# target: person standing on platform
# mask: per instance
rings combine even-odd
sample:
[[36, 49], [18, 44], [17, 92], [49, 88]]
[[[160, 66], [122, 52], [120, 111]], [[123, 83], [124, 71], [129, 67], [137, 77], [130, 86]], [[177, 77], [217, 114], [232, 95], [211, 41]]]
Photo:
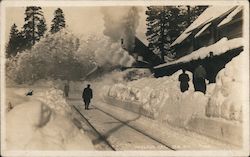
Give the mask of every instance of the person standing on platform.
[[200, 65], [194, 70], [193, 79], [193, 80], [195, 91], [200, 91], [204, 93], [205, 95], [206, 91], [206, 84], [205, 80], [206, 76], [206, 72], [205, 68], [201, 65]]
[[188, 81], [189, 83], [190, 79], [188, 75], [189, 74], [184, 73], [187, 71], [184, 69], [182, 69], [183, 73], [179, 75], [179, 79], [178, 79], [180, 82], [180, 86], [181, 92], [184, 92], [188, 90], [189, 86]]

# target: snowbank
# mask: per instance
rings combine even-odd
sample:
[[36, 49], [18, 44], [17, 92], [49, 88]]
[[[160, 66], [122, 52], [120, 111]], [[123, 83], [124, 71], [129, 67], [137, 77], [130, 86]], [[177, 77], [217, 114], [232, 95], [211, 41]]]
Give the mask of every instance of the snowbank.
[[242, 130], [242, 107], [247, 105], [246, 96], [244, 90], [247, 79], [246, 67], [243, 63], [245, 56], [248, 52], [241, 52], [241, 54], [228, 63], [218, 74], [216, 79], [216, 83], [210, 84], [207, 83], [207, 90], [205, 95], [200, 92], [194, 92], [194, 88], [192, 82], [192, 75], [189, 71], [188, 73], [190, 79], [189, 84], [189, 90], [181, 94], [178, 78], [182, 72], [178, 71], [171, 76], [167, 76], [159, 78], [155, 78], [148, 76], [131, 81], [127, 81], [117, 78], [124, 78], [119, 75], [114, 77], [111, 73], [109, 78], [114, 78], [119, 81], [116, 82], [109, 79], [109, 83], [103, 82], [106, 86], [100, 86], [94, 90], [102, 90], [103, 97], [107, 104], [111, 104], [142, 115], [154, 119], [156, 123], [163, 125], [167, 123], [179, 127], [210, 137], [235, 145], [242, 146], [243, 137]]
[[34, 96], [28, 97], [24, 96], [25, 89], [9, 89], [8, 95], [10, 96], [19, 95], [20, 104], [17, 100], [13, 103], [9, 98], [9, 102], [13, 104], [14, 108], [13, 108], [6, 113], [6, 135], [7, 149], [10, 150], [94, 150], [93, 146], [90, 140], [85, 136], [83, 131], [78, 129], [73, 123], [71, 114], [72, 114], [70, 106], [66, 102], [62, 95], [62, 91], [52, 88], [48, 90], [40, 89], [34, 89]]
[[[174, 75], [170, 77], [154, 78], [146, 77], [138, 80], [125, 83], [121, 83], [113, 85], [108, 88], [107, 97], [111, 97], [118, 100], [125, 102], [133, 102], [133, 105], [137, 105], [140, 109], [139, 112], [147, 116], [160, 121], [166, 121], [174, 125], [181, 126], [185, 125], [192, 118], [198, 116], [205, 116], [205, 107], [207, 103], [209, 93], [206, 95], [200, 92], [195, 92], [191, 81], [189, 83], [189, 90], [184, 93], [181, 93], [178, 78], [182, 72], [178, 70]], [[192, 81], [192, 74], [189, 72], [187, 72], [190, 78]]]
[[116, 84], [121, 83], [127, 82], [132, 80], [136, 80], [140, 79], [144, 77], [148, 77], [152, 76], [152, 73], [147, 69], [143, 69], [131, 68], [123, 71], [119, 70], [115, 70], [106, 74], [105, 74], [101, 77], [95, 79], [95, 80], [80, 82], [72, 82], [72, 85], [73, 89], [77, 90], [82, 92], [83, 88], [84, 88], [88, 85], [86, 84], [91, 84], [91, 88], [93, 89], [94, 93], [94, 99], [100, 101], [98, 100], [102, 101], [103, 97], [107, 92], [111, 86]]
[[241, 52], [241, 54], [226, 65], [225, 68], [220, 71], [217, 76], [216, 81], [215, 89], [212, 95], [209, 99], [206, 111], [206, 115], [209, 117], [218, 117], [230, 120], [242, 121], [242, 105], [244, 105], [244, 94], [241, 92], [245, 90], [244, 89], [243, 74], [246, 72], [242, 71], [245, 69], [243, 64], [241, 63], [244, 59], [244, 53], [247, 53], [245, 52]]
[[[189, 90], [181, 94], [178, 78], [182, 71], [178, 71], [171, 76], [167, 76], [159, 78], [145, 77], [134, 81], [126, 82], [122, 82], [106, 87], [106, 97], [110, 97], [106, 101], [111, 101], [110, 98], [123, 102], [131, 107], [124, 107], [124, 108], [133, 110], [135, 109], [142, 114], [160, 121], [166, 121], [174, 125], [180, 126], [184, 126], [192, 119], [197, 117], [202, 118], [213, 117], [217, 117], [223, 120], [235, 121], [242, 122], [242, 115], [243, 95], [242, 93], [244, 85], [243, 80], [244, 68], [244, 64], [242, 64], [242, 57], [245, 52], [242, 52], [239, 56], [235, 57], [232, 61], [227, 64], [226, 67], [219, 72], [216, 79], [216, 84], [207, 84], [207, 91], [205, 95], [200, 92], [194, 92], [192, 81], [192, 74], [188, 72], [190, 78], [189, 85]], [[121, 103], [115, 102], [118, 106]]]

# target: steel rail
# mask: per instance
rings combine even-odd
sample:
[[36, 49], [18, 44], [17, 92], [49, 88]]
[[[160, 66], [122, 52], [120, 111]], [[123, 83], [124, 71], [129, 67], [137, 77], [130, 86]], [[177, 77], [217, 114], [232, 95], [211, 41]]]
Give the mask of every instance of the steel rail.
[[84, 119], [87, 123], [96, 133], [96, 135], [97, 133], [99, 137], [97, 138], [99, 138], [105, 142], [107, 146], [108, 145], [112, 150], [116, 151], [114, 147], [109, 143], [105, 137], [101, 135], [101, 133], [96, 130], [96, 129], [89, 121], [77, 108], [78, 107], [76, 107], [73, 105], [72, 105], [76, 111], [80, 114], [83, 119], [84, 117]]

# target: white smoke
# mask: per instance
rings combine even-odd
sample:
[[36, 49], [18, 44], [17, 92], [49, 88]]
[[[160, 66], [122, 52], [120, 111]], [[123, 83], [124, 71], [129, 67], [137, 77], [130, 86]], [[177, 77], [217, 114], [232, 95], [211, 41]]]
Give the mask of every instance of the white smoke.
[[[103, 67], [110, 65], [114, 67], [119, 66], [130, 67], [136, 60], [125, 50], [131, 51], [134, 47], [134, 42], [135, 38], [136, 30], [139, 24], [139, 8], [135, 7], [119, 7], [103, 7], [102, 10], [104, 22], [104, 27], [103, 36], [99, 37], [94, 36], [90, 36], [88, 39], [83, 41], [82, 48], [82, 52], [84, 52], [92, 55], [94, 60], [98, 66]], [[126, 50], [123, 49], [121, 45], [121, 39], [124, 39], [125, 43]]]
[[93, 61], [97, 63], [98, 66], [103, 67], [108, 65], [114, 66], [112, 67], [119, 66], [130, 67], [135, 61], [133, 57], [128, 54], [128, 52], [121, 48], [121, 47], [120, 43], [115, 42], [111, 42], [111, 40], [107, 37], [103, 36], [99, 37], [93, 36], [91, 36], [87, 39], [85, 39], [81, 41], [81, 45], [80, 49], [81, 53], [85, 56], [92, 56]]
[[128, 67], [132, 66], [132, 65], [135, 61], [133, 57], [128, 54], [128, 52], [121, 48], [121, 47], [120, 43], [113, 43], [109, 41], [111, 40], [105, 40], [105, 42], [102, 46], [98, 47], [96, 51], [94, 52], [97, 63], [101, 66], [105, 66], [105, 64], [110, 64], [113, 66], [122, 65], [120, 66]]
[[136, 7], [107, 7], [102, 10], [104, 17], [104, 24], [105, 28], [103, 33], [111, 39], [111, 41], [116, 42], [120, 42], [122, 38], [124, 40], [124, 44], [127, 50], [129, 51], [133, 50], [134, 46], [136, 31], [137, 28], [139, 24], [139, 11], [140, 9]]

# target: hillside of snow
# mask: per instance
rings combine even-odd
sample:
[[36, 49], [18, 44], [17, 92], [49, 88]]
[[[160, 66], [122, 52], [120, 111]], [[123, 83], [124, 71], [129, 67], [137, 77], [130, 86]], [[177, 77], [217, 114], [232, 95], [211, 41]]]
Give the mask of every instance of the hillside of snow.
[[66, 102], [62, 91], [55, 88], [31, 88], [35, 91], [33, 96], [25, 96], [25, 93], [30, 89], [26, 88], [7, 88], [6, 95], [7, 95], [6, 102], [6, 142], [8, 150], [94, 150], [93, 146], [89, 138], [84, 134], [83, 130], [79, 130], [74, 124], [72, 120], [72, 111], [70, 106]]

